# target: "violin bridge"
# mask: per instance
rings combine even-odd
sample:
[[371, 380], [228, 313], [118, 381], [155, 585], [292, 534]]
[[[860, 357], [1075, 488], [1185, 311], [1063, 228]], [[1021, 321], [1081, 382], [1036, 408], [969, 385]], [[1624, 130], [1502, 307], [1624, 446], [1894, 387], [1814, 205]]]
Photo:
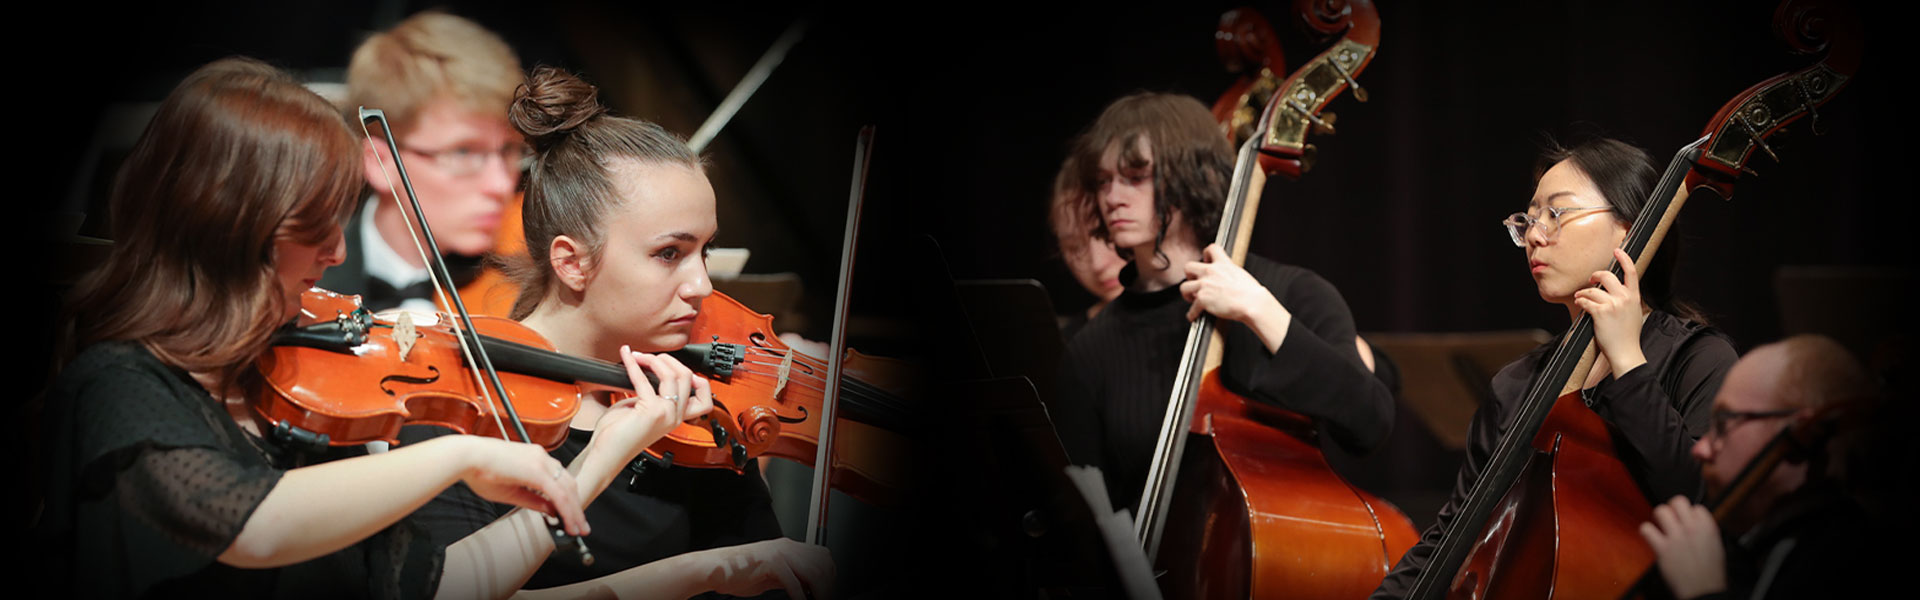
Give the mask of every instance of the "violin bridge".
[[782, 357], [782, 361], [778, 371], [777, 381], [773, 396], [777, 399], [790, 379], [793, 362], [793, 356], [796, 351], [790, 350]]
[[392, 336], [398, 346], [400, 362], [406, 362], [417, 340], [422, 335], [417, 332], [410, 312], [400, 311], [394, 326]]

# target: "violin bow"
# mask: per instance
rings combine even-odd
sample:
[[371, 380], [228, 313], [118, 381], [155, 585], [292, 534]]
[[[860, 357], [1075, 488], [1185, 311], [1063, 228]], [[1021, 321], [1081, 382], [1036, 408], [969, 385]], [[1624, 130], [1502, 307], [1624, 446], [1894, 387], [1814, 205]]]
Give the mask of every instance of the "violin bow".
[[829, 346], [828, 368], [820, 417], [820, 425], [809, 507], [807, 543], [823, 545], [831, 480], [830, 474], [836, 429], [835, 424], [844, 359], [846, 325], [849, 312], [851, 284], [864, 191], [871, 158], [875, 128], [869, 124], [860, 131], [856, 143], [851, 189], [839, 273], [833, 331]]
[[[417, 250], [429, 266], [430, 281], [442, 305], [454, 309], [452, 326], [473, 376], [479, 381], [482, 397], [489, 405], [494, 404], [494, 394], [498, 394], [498, 402], [522, 442], [533, 443], [519, 418], [508, 393], [479, 338], [468, 311], [459, 295], [448, 291], [456, 286], [440, 253], [401, 158], [401, 154], [384, 110], [358, 107], [359, 120], [368, 145], [367, 151], [373, 154], [377, 164], [382, 164], [382, 177], [387, 175], [367, 125], [371, 121], [378, 121], [401, 181], [401, 187], [394, 187], [391, 178], [387, 180], [389, 189], [394, 190], [393, 202], [402, 208], [403, 216], [412, 218], [408, 230]], [[567, 534], [550, 516], [548, 524], [557, 548], [571, 547], [583, 565], [592, 565], [594, 559], [583, 539]], [[500, 431], [506, 431], [496, 410], [493, 416]], [[408, 202], [401, 204], [398, 192], [405, 189]]]

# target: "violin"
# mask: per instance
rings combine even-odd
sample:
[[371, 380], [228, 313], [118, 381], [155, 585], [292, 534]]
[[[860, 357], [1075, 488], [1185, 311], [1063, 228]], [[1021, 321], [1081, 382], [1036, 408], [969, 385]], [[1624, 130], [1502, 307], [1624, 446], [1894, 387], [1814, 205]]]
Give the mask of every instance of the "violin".
[[[704, 300], [692, 327], [694, 339], [712, 339], [711, 347], [727, 349], [732, 366], [723, 371], [689, 365], [709, 378], [716, 418], [725, 422], [717, 428], [682, 424], [646, 450], [648, 467], [675, 465], [743, 470], [748, 460], [767, 455], [811, 465], [818, 451], [828, 361], [790, 349], [773, 332], [771, 316], [757, 313], [726, 294], [716, 292]], [[843, 356], [846, 364], [840, 397], [846, 418], [836, 423], [840, 428], [831, 466], [833, 487], [864, 501], [886, 503], [904, 488], [907, 466], [904, 461], [906, 441], [900, 434], [912, 421], [909, 404], [893, 391], [911, 386], [911, 368], [900, 360], [871, 357], [849, 348]]]
[[[256, 414], [271, 426], [274, 436], [309, 445], [355, 445], [378, 440], [395, 441], [402, 424], [431, 424], [482, 436], [504, 436], [503, 403], [489, 402], [479, 389], [482, 383], [466, 375], [466, 358], [445, 318], [416, 325], [410, 312], [375, 317], [361, 306], [359, 298], [316, 288], [302, 294], [301, 315], [294, 325], [277, 333], [272, 348], [257, 363], [265, 382], [264, 394], [253, 403]], [[473, 318], [480, 343], [487, 348], [531, 441], [551, 450], [562, 444], [584, 393], [596, 389], [630, 389], [632, 383], [623, 365], [562, 354], [532, 329], [509, 319], [483, 316]], [[722, 370], [737, 348], [700, 344], [674, 353], [683, 363]]]
[[[1149, 555], [1162, 555], [1161, 589], [1173, 597], [1270, 597], [1359, 598], [1370, 592], [1417, 537], [1410, 520], [1390, 504], [1346, 482], [1325, 462], [1311, 418], [1250, 400], [1228, 389], [1214, 365], [1220, 348], [1209, 316], [1195, 320], [1180, 367], [1135, 529]], [[1304, 137], [1320, 109], [1346, 88], [1378, 47], [1378, 18], [1370, 2], [1356, 1], [1345, 5], [1343, 36], [1274, 87], [1266, 99], [1259, 123], [1240, 140], [1234, 178], [1216, 241], [1243, 261], [1250, 236], [1254, 209], [1268, 172], [1296, 177], [1304, 171]], [[1239, 9], [1224, 16], [1219, 40], [1266, 25], [1251, 9]], [[1309, 22], [1319, 22], [1326, 6], [1300, 2], [1296, 7]], [[1215, 107], [1250, 97], [1235, 89]], [[1271, 30], [1257, 36], [1272, 45]], [[1217, 116], [1237, 113], [1216, 109]]]
[[[1616, 454], [1611, 426], [1584, 404], [1580, 394], [1597, 354], [1590, 315], [1580, 315], [1530, 386], [1506, 426], [1506, 431], [1407, 597], [1425, 600], [1446, 597], [1548, 598], [1558, 592], [1611, 597], [1634, 582], [1655, 558], [1636, 528], [1650, 519], [1651, 505]], [[1765, 140], [1796, 119], [1817, 115], [1817, 107], [1827, 102], [1847, 83], [1860, 61], [1859, 21], [1851, 12], [1786, 1], [1776, 10], [1775, 29], [1795, 50], [1827, 53], [1818, 63], [1762, 81], [1740, 93], [1718, 111], [1698, 140], [1682, 148], [1669, 164], [1621, 247], [1643, 271], [1692, 190], [1704, 188], [1730, 199], [1735, 178], [1750, 171], [1744, 164], [1758, 151], [1779, 158]], [[1623, 270], [1616, 263], [1609, 268], [1618, 278]]]

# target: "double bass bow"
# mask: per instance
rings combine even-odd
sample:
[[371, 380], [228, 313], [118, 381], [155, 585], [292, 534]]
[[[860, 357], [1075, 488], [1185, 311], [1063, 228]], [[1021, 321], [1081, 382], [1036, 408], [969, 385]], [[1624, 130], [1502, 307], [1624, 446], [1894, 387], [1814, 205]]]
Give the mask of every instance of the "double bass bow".
[[[1216, 369], [1223, 345], [1217, 342], [1212, 317], [1202, 314], [1191, 326], [1136, 521], [1136, 532], [1150, 560], [1164, 555], [1161, 587], [1169, 596], [1358, 598], [1367, 594], [1416, 537], [1410, 521], [1390, 505], [1351, 485], [1332, 472], [1318, 448], [1313, 424], [1307, 417], [1253, 402], [1226, 389]], [[1312, 148], [1304, 138], [1317, 125], [1329, 125], [1319, 114], [1342, 90], [1359, 89], [1353, 77], [1372, 59], [1378, 44], [1378, 17], [1369, 1], [1330, 3], [1303, 1], [1294, 5], [1306, 24], [1324, 34], [1343, 34], [1268, 93], [1259, 121], [1240, 143], [1226, 206], [1215, 241], [1244, 261], [1257, 199], [1269, 172], [1297, 177], [1312, 164]], [[1222, 52], [1227, 54], [1227, 40], [1240, 37], [1278, 52], [1258, 15], [1244, 8], [1222, 17]], [[1185, 452], [1187, 443], [1204, 444], [1193, 452]]]
[[[1541, 371], [1529, 385], [1503, 435], [1407, 597], [1422, 600], [1450, 597], [1544, 598], [1558, 594], [1611, 598], [1638, 578], [1654, 557], [1636, 528], [1650, 516], [1652, 507], [1617, 456], [1609, 425], [1582, 402], [1581, 391], [1597, 355], [1591, 317], [1583, 314], [1573, 323]], [[1731, 199], [1732, 186], [1756, 152], [1779, 158], [1766, 139], [1801, 117], [1811, 117], [1845, 85], [1860, 63], [1859, 24], [1851, 12], [1787, 1], [1775, 11], [1775, 29], [1794, 49], [1806, 53], [1826, 50], [1824, 58], [1813, 65], [1767, 79], [1737, 95], [1717, 112], [1698, 140], [1683, 147], [1672, 159], [1621, 247], [1643, 271], [1692, 190], [1704, 188]], [[1618, 277], [1623, 271], [1616, 262], [1609, 269]]]

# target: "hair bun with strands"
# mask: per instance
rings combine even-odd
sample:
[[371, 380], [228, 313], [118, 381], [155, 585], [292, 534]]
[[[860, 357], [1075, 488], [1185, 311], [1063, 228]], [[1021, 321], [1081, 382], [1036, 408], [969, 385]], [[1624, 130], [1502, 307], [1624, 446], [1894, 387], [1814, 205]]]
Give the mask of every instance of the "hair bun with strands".
[[512, 103], [509, 107], [509, 120], [536, 152], [543, 152], [566, 139], [576, 128], [609, 110], [597, 101], [597, 88], [576, 76], [563, 70], [549, 66], [539, 66], [531, 73], [526, 82], [517, 88]]

